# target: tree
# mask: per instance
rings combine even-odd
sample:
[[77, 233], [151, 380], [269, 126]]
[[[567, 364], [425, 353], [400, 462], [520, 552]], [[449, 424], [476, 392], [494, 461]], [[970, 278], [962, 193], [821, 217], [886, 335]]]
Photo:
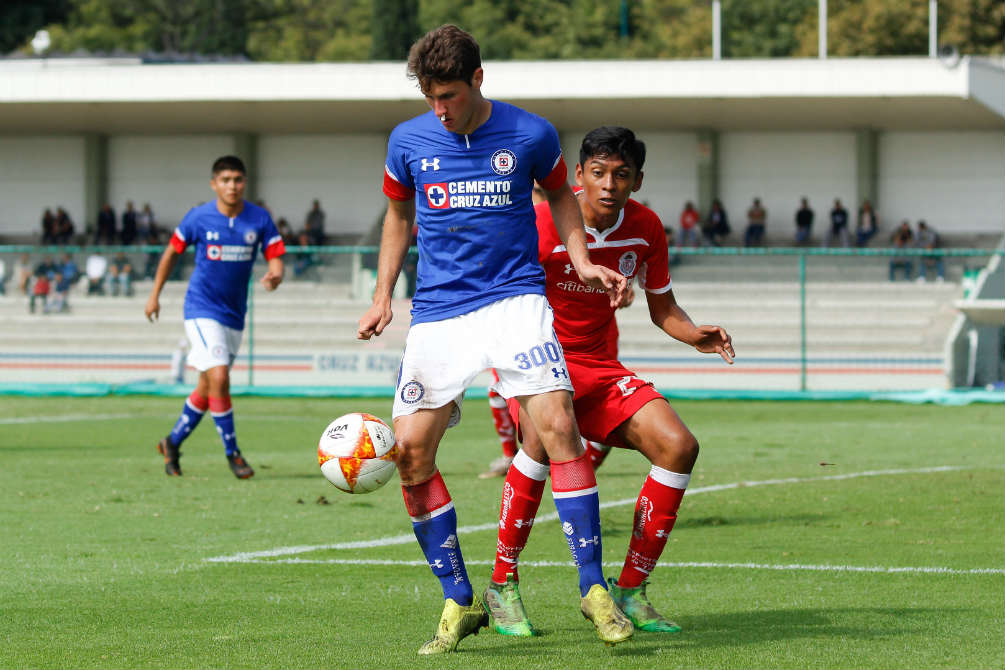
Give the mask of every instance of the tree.
[[68, 0], [5, 0], [0, 6], [0, 54], [5, 54], [26, 45], [38, 30], [50, 23], [64, 21], [68, 11]]
[[372, 0], [371, 41], [370, 58], [374, 60], [406, 60], [412, 43], [419, 37], [418, 18], [418, 0]]

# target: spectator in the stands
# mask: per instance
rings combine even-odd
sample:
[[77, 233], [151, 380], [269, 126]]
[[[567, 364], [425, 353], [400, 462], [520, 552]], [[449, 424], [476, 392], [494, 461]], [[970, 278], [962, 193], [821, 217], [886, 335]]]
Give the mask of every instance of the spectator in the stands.
[[711, 208], [703, 229], [703, 233], [708, 243], [714, 246], [720, 246], [722, 241], [730, 234], [731, 230], [728, 221], [728, 216], [720, 200], [717, 198], [713, 200]]
[[18, 292], [24, 295], [28, 294], [30, 286], [32, 274], [33, 274], [29, 255], [23, 252], [14, 265], [12, 273]]
[[65, 244], [71, 242], [75, 231], [74, 225], [69, 215], [63, 207], [57, 207], [55, 228], [56, 232], [56, 242], [60, 244]]
[[307, 244], [318, 246], [325, 244], [326, 237], [325, 230], [325, 212], [321, 209], [319, 199], [314, 199], [310, 210], [305, 217], [305, 221], [304, 232], [308, 240]]
[[128, 245], [133, 244], [137, 237], [138, 223], [138, 214], [134, 208], [132, 201], [127, 201], [126, 208], [121, 217], [121, 223], [120, 240], [123, 245]]
[[796, 245], [804, 245], [809, 244], [811, 236], [815, 212], [809, 206], [807, 197], [802, 197], [800, 206], [795, 215], [795, 222], [796, 228], [795, 239]]
[[[896, 249], [909, 249], [914, 247], [914, 236], [909, 223], [905, 219], [891, 237], [892, 246]], [[913, 276], [913, 262], [911, 256], [892, 256], [889, 262], [889, 279], [891, 282], [896, 280], [896, 270], [902, 270], [907, 281], [911, 280]]]
[[95, 244], [106, 244], [111, 245], [117, 243], [116, 234], [116, 216], [114, 211], [109, 203], [105, 203], [101, 208], [97, 216], [95, 236]]
[[88, 282], [87, 295], [93, 294], [105, 295], [105, 279], [108, 268], [108, 262], [106, 258], [97, 252], [93, 252], [86, 260], [85, 265], [85, 272]]
[[698, 235], [700, 220], [700, 214], [695, 208], [691, 201], [687, 201], [679, 217], [679, 222], [681, 230], [678, 242], [679, 246], [684, 246], [697, 247], [699, 243]]
[[154, 214], [149, 203], [145, 203], [142, 210], [137, 214], [137, 235], [142, 244], [155, 244], [148, 241], [151, 235], [151, 228], [156, 226]]
[[762, 205], [759, 198], [754, 198], [752, 205], [747, 211], [748, 225], [744, 234], [744, 245], [747, 247], [760, 246], [762, 245], [766, 227], [766, 211]]
[[867, 199], [863, 201], [862, 207], [859, 211], [856, 226], [856, 247], [863, 247], [867, 246], [872, 237], [876, 234], [879, 226], [878, 215], [874, 210], [870, 201]]
[[57, 269], [50, 257], [45, 257], [35, 269], [29, 302], [29, 313], [35, 313], [37, 301], [41, 303], [42, 311], [46, 313], [48, 299], [51, 289], [52, 282], [57, 273]]
[[42, 216], [41, 223], [42, 235], [41, 240], [42, 244], [48, 245], [57, 243], [56, 217], [50, 208], [46, 208]]
[[[917, 281], [922, 282], [927, 281], [927, 268], [934, 268], [936, 275], [936, 282], [945, 282], [945, 270], [943, 256], [934, 254], [921, 256], [919, 261], [920, 274]], [[915, 244], [918, 249], [935, 250], [939, 245], [939, 237], [936, 231], [929, 226], [922, 219], [918, 224], [918, 230]]]
[[835, 199], [833, 208], [830, 213], [830, 229], [826, 237], [823, 245], [829, 247], [834, 239], [838, 240], [842, 247], [849, 248], [848, 213], [839, 199]]
[[114, 258], [109, 267], [107, 277], [108, 283], [110, 286], [110, 291], [113, 296], [118, 296], [120, 292], [127, 296], [133, 296], [132, 279], [132, 266], [130, 261], [124, 252], [119, 251]]

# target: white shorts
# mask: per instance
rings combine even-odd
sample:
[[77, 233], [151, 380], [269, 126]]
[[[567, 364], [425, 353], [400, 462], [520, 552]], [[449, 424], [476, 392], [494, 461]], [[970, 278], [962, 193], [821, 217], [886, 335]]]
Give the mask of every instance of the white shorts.
[[188, 365], [200, 371], [205, 371], [213, 367], [224, 366], [230, 367], [236, 358], [240, 347], [243, 331], [230, 328], [212, 319], [206, 318], [197, 318], [184, 320], [185, 329], [190, 345], [190, 350], [187, 357]]
[[433, 409], [456, 403], [448, 426], [459, 423], [464, 391], [485, 368], [495, 368], [500, 379], [490, 387], [505, 398], [538, 394], [555, 390], [573, 391], [563, 352], [554, 331], [552, 309], [543, 295], [526, 294], [502, 299], [471, 312], [439, 321], [415, 324], [409, 330], [400, 368], [392, 413], [393, 417], [408, 415], [420, 409]]

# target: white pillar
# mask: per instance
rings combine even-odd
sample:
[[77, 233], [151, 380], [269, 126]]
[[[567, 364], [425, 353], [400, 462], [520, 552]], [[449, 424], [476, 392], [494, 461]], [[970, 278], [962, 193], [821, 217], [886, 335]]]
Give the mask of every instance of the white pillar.
[[720, 60], [722, 56], [721, 49], [721, 0], [713, 0], [712, 6], [713, 36], [713, 60]]
[[823, 59], [827, 59], [827, 0], [818, 0], [818, 58]]
[[936, 57], [938, 52], [937, 37], [937, 16], [938, 12], [937, 7], [938, 5], [937, 0], [929, 0], [929, 57]]

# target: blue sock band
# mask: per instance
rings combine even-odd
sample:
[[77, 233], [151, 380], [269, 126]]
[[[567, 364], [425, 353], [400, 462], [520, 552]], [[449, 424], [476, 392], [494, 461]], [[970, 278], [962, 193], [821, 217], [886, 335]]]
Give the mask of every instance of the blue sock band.
[[579, 581], [581, 596], [585, 595], [594, 584], [600, 584], [606, 589], [602, 566], [602, 549], [599, 510], [599, 495], [594, 487], [592, 493], [557, 493], [554, 501], [566, 540], [579, 573]]
[[189, 400], [186, 400], [182, 412], [170, 433], [171, 442], [179, 447], [182, 443], [196, 427], [204, 416], [205, 410], [198, 410], [191, 404]]
[[223, 444], [227, 457], [238, 451], [234, 421], [233, 410], [230, 409], [223, 413], [214, 413], [213, 418], [219, 435]]
[[451, 598], [460, 605], [467, 606], [473, 602], [473, 591], [464, 564], [457, 534], [457, 517], [451, 501], [448, 510], [441, 512], [442, 508], [433, 512], [434, 516], [420, 521], [413, 520], [413, 531], [433, 573], [439, 578], [445, 599]]

